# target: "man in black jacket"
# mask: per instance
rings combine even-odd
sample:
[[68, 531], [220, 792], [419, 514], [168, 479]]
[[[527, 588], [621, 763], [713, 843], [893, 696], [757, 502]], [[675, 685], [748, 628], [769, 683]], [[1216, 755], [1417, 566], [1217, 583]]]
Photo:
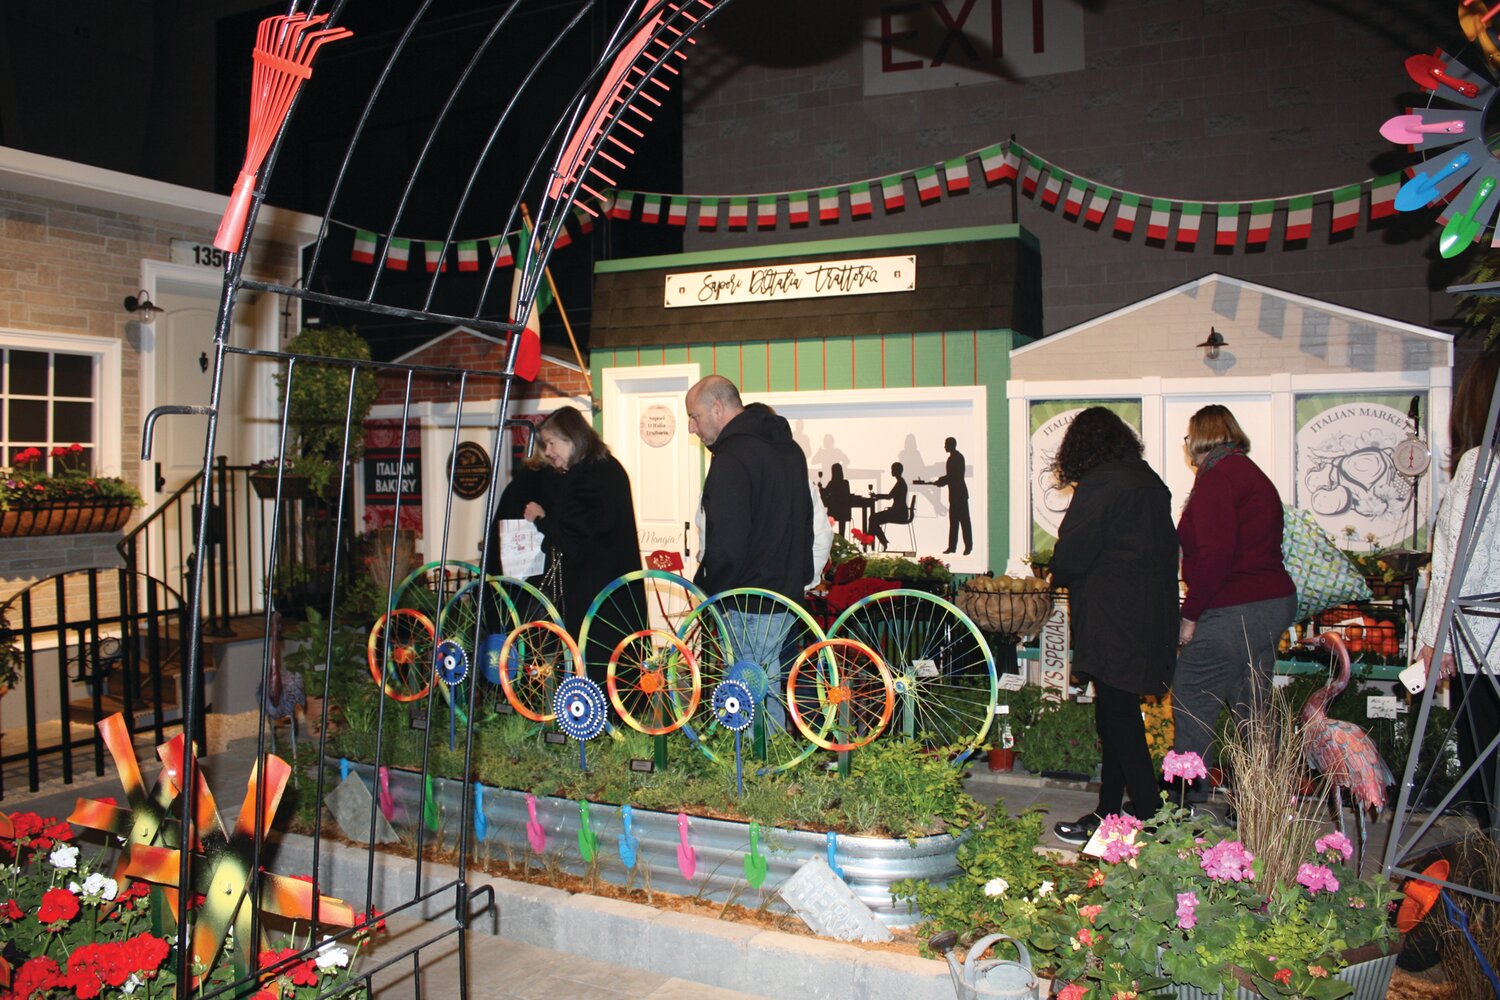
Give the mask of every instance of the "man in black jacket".
[[[722, 376], [711, 375], [694, 384], [685, 397], [689, 431], [700, 438], [713, 455], [703, 486], [701, 560], [693, 581], [710, 595], [733, 588], [750, 587], [767, 589], [797, 603], [814, 572], [812, 564], [812, 508], [805, 454], [792, 438], [789, 423], [762, 403], [744, 405], [734, 384]], [[780, 692], [781, 644], [793, 622], [790, 612], [774, 612], [775, 622], [741, 622], [738, 611], [726, 607], [729, 629], [740, 641], [735, 642], [735, 659], [755, 661], [766, 671], [769, 693]], [[775, 697], [768, 706], [773, 721], [784, 726], [784, 709]]]

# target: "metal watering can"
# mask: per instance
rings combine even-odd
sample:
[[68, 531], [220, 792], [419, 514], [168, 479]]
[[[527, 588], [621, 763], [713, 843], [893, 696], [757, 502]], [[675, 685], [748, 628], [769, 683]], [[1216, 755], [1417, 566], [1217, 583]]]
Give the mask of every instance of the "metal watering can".
[[[1032, 970], [1029, 954], [1023, 943], [1004, 934], [991, 934], [975, 942], [961, 963], [954, 949], [959, 937], [955, 932], [947, 931], [934, 936], [929, 940], [929, 948], [945, 956], [959, 1000], [983, 1000], [987, 998], [1039, 998], [1039, 984]], [[982, 957], [999, 941], [1010, 941], [1017, 949], [1018, 961]]]

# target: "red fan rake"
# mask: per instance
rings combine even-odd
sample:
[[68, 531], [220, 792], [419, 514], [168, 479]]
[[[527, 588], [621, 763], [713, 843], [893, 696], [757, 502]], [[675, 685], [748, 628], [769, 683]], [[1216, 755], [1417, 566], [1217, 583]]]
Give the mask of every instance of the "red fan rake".
[[353, 31], [342, 27], [312, 30], [327, 20], [328, 15], [295, 14], [269, 17], [260, 23], [254, 52], [249, 134], [245, 159], [214, 241], [214, 246], [227, 252], [238, 252], [258, 172], [286, 117], [302, 83], [310, 77], [312, 61], [322, 44], [351, 36]]

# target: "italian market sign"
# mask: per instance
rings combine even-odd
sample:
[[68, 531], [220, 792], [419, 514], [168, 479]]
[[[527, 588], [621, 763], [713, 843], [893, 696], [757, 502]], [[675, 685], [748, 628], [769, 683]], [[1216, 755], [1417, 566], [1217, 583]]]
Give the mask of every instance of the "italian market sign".
[[822, 298], [915, 291], [916, 255], [804, 262], [671, 274], [665, 277], [664, 304], [667, 308], [758, 302], [786, 299]]

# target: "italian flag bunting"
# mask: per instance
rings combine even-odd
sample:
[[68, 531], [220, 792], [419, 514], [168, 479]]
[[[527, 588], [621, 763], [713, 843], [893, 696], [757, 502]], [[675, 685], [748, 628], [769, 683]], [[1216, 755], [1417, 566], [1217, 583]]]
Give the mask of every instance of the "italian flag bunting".
[[1240, 203], [1220, 203], [1217, 207], [1217, 221], [1215, 239], [1215, 245], [1222, 247], [1232, 247], [1236, 244], [1238, 237]]
[[871, 191], [869, 182], [859, 182], [850, 186], [850, 214], [853, 219], [871, 218], [873, 211]]
[[748, 224], [748, 197], [735, 197], [730, 199], [727, 223], [730, 229], [745, 229]]
[[624, 220], [629, 220], [633, 210], [636, 193], [629, 191], [621, 191], [614, 194], [609, 211], [610, 218]]
[[889, 213], [903, 210], [905, 205], [904, 183], [902, 177], [898, 175], [884, 178], [880, 181], [884, 210]]
[[583, 236], [592, 233], [594, 216], [591, 212], [580, 205], [575, 204], [572, 215], [579, 231]]
[[1313, 207], [1313, 196], [1305, 195], [1290, 199], [1287, 212], [1285, 239], [1289, 241], [1309, 240], [1311, 234]]
[[1276, 205], [1275, 201], [1259, 201], [1251, 204], [1246, 241], [1246, 246], [1259, 245], [1265, 245], [1269, 239]]
[[949, 160], [944, 163], [944, 178], [949, 195], [969, 191], [970, 179], [967, 158], [961, 156]]
[[508, 238], [502, 237], [492, 237], [487, 240], [491, 249], [494, 258], [493, 267], [498, 268], [513, 265], [514, 259]]
[[699, 203], [698, 226], [700, 230], [715, 230], [718, 224], [719, 208], [718, 198], [703, 198]]
[[410, 239], [392, 238], [389, 243], [389, 250], [386, 260], [386, 266], [390, 269], [400, 271], [407, 271], [410, 252]]
[[788, 206], [789, 220], [792, 225], [801, 226], [807, 225], [809, 220], [809, 196], [807, 192], [797, 192], [789, 195]]
[[1331, 222], [1331, 233], [1338, 233], [1353, 229], [1358, 223], [1360, 207], [1361, 185], [1355, 184], [1335, 190], [1333, 194], [1333, 204]]
[[478, 240], [473, 240], [457, 242], [456, 248], [458, 263], [458, 271], [463, 272], [476, 272], [479, 267]]
[[356, 230], [351, 257], [352, 261], [368, 264], [373, 264], [376, 247], [376, 234], [370, 231], [362, 230]]
[[1180, 245], [1192, 246], [1197, 244], [1201, 227], [1201, 219], [1204, 207], [1202, 203], [1185, 203], [1180, 209], [1176, 241]]
[[1114, 226], [1114, 233], [1124, 235], [1131, 235], [1134, 231], [1141, 196], [1133, 194], [1122, 194], [1120, 204]]
[[688, 211], [688, 199], [681, 197], [672, 197], [669, 204], [667, 216], [668, 225], [682, 227], [686, 226]]
[[777, 197], [773, 195], [766, 195], [758, 198], [756, 212], [757, 227], [761, 229], [774, 229], [777, 223]]
[[1085, 223], [1097, 226], [1101, 224], [1108, 210], [1114, 195], [1114, 190], [1104, 186], [1099, 186], [1095, 189], [1085, 214]]
[[1009, 151], [1006, 144], [996, 144], [983, 150], [979, 154], [982, 171], [987, 182], [993, 184], [1016, 177], [1016, 165], [1018, 161], [1014, 153]]
[[1152, 199], [1150, 207], [1146, 237], [1151, 240], [1165, 241], [1169, 235], [1172, 207], [1172, 202], [1166, 199]]
[[[539, 371], [541, 354], [540, 345], [541, 314], [554, 301], [548, 276], [543, 268], [534, 298], [519, 333], [521, 339], [516, 361], [515, 374], [527, 381], [533, 381]], [[516, 316], [520, 290], [532, 244], [532, 232], [524, 220], [518, 237], [522, 255], [514, 271], [510, 302], [510, 314], [512, 322], [520, 322]]]
[[1387, 217], [1395, 213], [1395, 197], [1402, 182], [1402, 174], [1398, 172], [1375, 178], [1372, 182], [1370, 202], [1370, 216], [1372, 220]]
[[554, 249], [559, 249], [570, 245], [572, 241], [572, 237], [561, 219], [554, 219], [552, 225], [556, 234], [556, 238], [554, 244]]
[[934, 166], [917, 169], [914, 174], [917, 185], [919, 200], [924, 204], [937, 200], [941, 197], [941, 190]]
[[1054, 208], [1058, 202], [1061, 194], [1062, 184], [1062, 173], [1055, 167], [1050, 167], [1043, 188], [1041, 201], [1045, 207]]
[[428, 274], [447, 270], [446, 253], [446, 245], [444, 241], [423, 241], [425, 268]]
[[820, 223], [835, 223], [839, 220], [840, 210], [839, 191], [835, 187], [818, 190], [818, 216]]
[[641, 222], [649, 224], [657, 224], [660, 220], [662, 197], [656, 194], [644, 196], [642, 206]]
[[1068, 218], [1076, 219], [1082, 210], [1085, 196], [1088, 185], [1087, 181], [1075, 176], [1070, 178], [1067, 192], [1064, 203], [1064, 213]]
[[1022, 179], [1022, 192], [1029, 196], [1034, 196], [1038, 186], [1041, 174], [1044, 168], [1044, 163], [1039, 157], [1030, 156], [1028, 168]]

